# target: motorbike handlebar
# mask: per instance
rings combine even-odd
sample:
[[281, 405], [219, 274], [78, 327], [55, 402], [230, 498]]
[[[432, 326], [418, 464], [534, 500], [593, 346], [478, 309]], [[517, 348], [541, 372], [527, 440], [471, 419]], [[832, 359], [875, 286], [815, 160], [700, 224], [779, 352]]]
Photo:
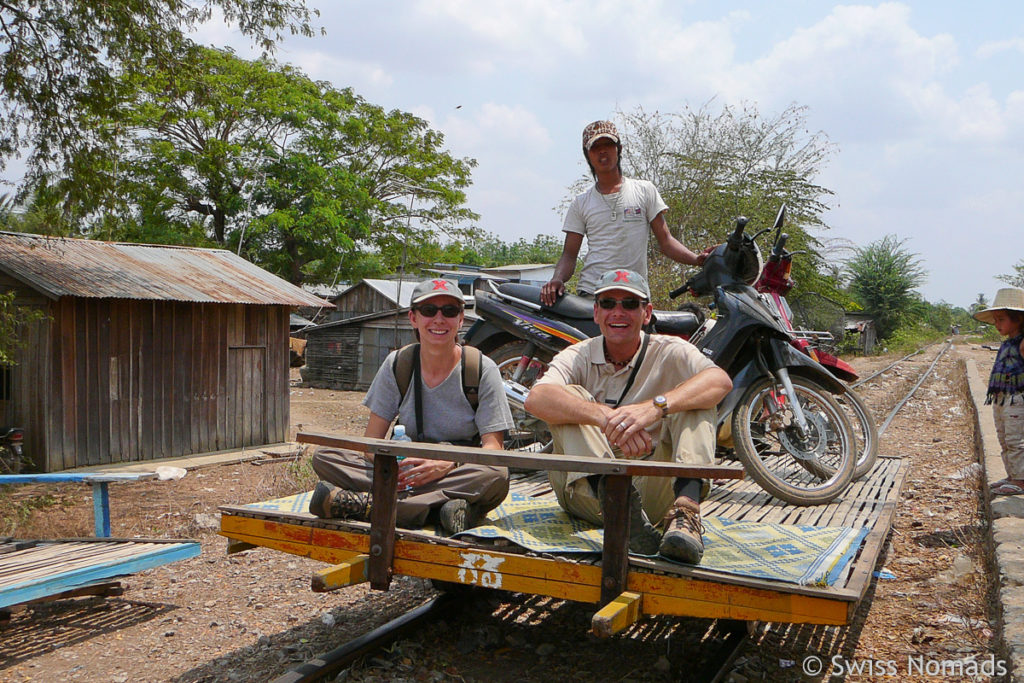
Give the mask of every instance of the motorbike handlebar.
[[671, 291], [668, 295], [670, 299], [674, 299], [678, 297], [690, 289], [690, 282], [688, 281], [676, 289]]
[[787, 233], [781, 233], [777, 239], [775, 244], [773, 247], [772, 255], [781, 257], [785, 251], [785, 245], [788, 240], [789, 236]]
[[733, 232], [728, 239], [727, 245], [730, 250], [737, 251], [741, 247], [743, 234], [745, 227], [748, 222], [747, 218], [743, 216], [739, 216], [736, 220], [736, 226]]

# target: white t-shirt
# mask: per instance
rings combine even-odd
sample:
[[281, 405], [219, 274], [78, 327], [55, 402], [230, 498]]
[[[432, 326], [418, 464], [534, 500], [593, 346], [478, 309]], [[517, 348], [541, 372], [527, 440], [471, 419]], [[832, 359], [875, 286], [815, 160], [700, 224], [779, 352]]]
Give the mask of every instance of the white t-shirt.
[[575, 198], [571, 204], [564, 220], [563, 231], [582, 234], [586, 237], [588, 248], [580, 276], [579, 289], [593, 293], [602, 274], [614, 268], [623, 268], [635, 271], [647, 278], [647, 250], [651, 221], [668, 208], [654, 184], [648, 181], [624, 178], [620, 192], [602, 196], [595, 185]]

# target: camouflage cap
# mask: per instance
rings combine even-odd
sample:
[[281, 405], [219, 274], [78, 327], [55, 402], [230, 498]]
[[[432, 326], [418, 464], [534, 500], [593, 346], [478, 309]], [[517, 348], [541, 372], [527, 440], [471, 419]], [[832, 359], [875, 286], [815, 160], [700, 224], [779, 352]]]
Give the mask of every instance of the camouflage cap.
[[646, 299], [650, 298], [648, 283], [644, 277], [635, 271], [624, 269], [615, 269], [604, 273], [598, 282], [594, 292], [595, 296], [607, 291], [619, 289], [634, 293]]
[[411, 303], [416, 304], [436, 296], [451, 296], [464, 303], [463, 295], [459, 288], [457, 283], [451, 280], [438, 278], [421, 282], [413, 289]]
[[582, 138], [584, 150], [589, 150], [596, 141], [603, 137], [611, 139], [615, 144], [620, 142], [619, 135], [615, 126], [612, 122], [603, 120], [591, 122], [583, 131]]

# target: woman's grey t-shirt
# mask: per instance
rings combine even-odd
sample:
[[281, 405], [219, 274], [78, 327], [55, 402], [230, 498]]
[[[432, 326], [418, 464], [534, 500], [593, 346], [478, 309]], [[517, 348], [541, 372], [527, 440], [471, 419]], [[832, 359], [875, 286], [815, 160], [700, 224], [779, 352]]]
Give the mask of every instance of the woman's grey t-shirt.
[[[432, 442], [470, 440], [481, 434], [512, 429], [513, 422], [499, 371], [492, 359], [481, 355], [481, 374], [478, 395], [478, 406], [475, 413], [463, 391], [461, 374], [462, 364], [458, 364], [442, 383], [432, 389], [423, 384], [422, 409], [426, 425], [425, 438]], [[371, 412], [388, 421], [398, 416], [398, 423], [406, 426], [406, 434], [415, 439], [418, 432], [415, 415], [415, 380], [411, 381], [405, 396], [399, 406], [400, 395], [393, 368], [397, 352], [392, 352], [387, 357], [375, 377], [363, 402]]]

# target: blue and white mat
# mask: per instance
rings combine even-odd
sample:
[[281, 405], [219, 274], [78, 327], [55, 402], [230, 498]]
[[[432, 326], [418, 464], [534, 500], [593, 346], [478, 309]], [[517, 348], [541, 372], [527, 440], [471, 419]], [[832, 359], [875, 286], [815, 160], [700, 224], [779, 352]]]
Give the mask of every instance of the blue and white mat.
[[[708, 570], [807, 585], [826, 586], [833, 585], [860, 547], [869, 530], [846, 527], [821, 527], [736, 521], [721, 517], [704, 517], [705, 554], [699, 568]], [[535, 552], [569, 554], [602, 552], [603, 530], [566, 514], [552, 497], [533, 498], [512, 492], [499, 507], [489, 513], [487, 523], [466, 531], [459, 537], [502, 538]], [[307, 513], [310, 491], [283, 498], [247, 505], [251, 508], [296, 513]]]

